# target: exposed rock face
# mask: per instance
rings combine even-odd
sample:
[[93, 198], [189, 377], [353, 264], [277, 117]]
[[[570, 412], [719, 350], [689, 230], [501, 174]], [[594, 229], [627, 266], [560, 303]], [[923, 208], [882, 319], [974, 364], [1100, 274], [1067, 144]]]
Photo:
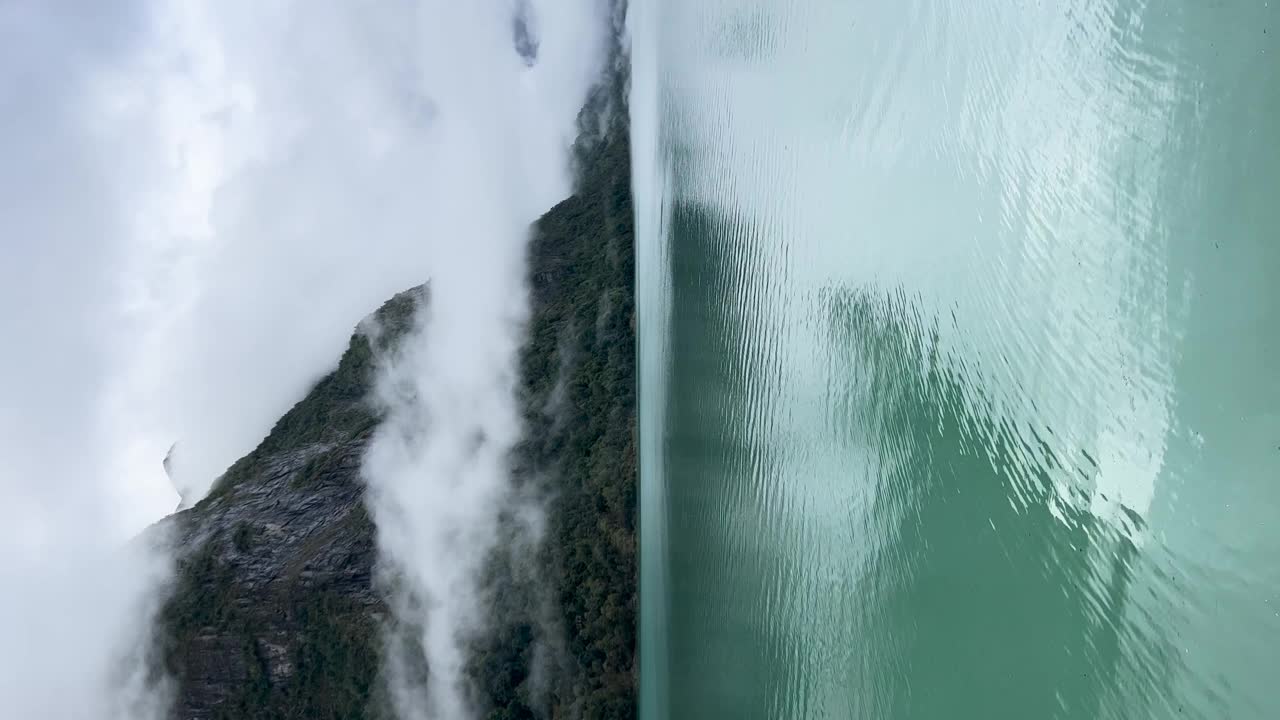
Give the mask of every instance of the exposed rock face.
[[173, 717], [188, 720], [213, 718], [298, 717], [314, 718], [375, 716], [373, 691], [384, 605], [373, 581], [376, 552], [374, 530], [364, 506], [360, 462], [378, 419], [365, 401], [372, 381], [374, 342], [389, 343], [407, 327], [414, 307], [424, 296], [421, 289], [398, 295], [376, 314], [387, 331], [376, 342], [357, 332], [336, 371], [327, 376], [279, 422], [258, 449], [232, 467], [202, 503], [173, 517], [180, 569], [174, 594], [163, 613], [167, 661], [179, 684]]

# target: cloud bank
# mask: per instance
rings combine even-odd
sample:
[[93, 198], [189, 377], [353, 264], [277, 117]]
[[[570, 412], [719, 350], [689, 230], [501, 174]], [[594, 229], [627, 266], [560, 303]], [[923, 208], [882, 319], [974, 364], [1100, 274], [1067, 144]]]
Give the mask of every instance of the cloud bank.
[[[55, 0], [0, 5], [0, 252], [0, 330], [9, 343], [0, 360], [0, 579], [6, 592], [0, 599], [0, 706], [17, 718], [137, 718], [161, 708], [164, 697], [126, 679], [120, 659], [139, 652], [168, 561], [126, 538], [173, 509], [178, 500], [160, 463], [176, 440], [173, 477], [193, 498], [267, 433], [273, 422], [336, 362], [355, 322], [392, 294], [430, 278], [434, 304], [424, 332], [396, 369], [433, 405], [395, 416], [421, 419], [453, 412], [481, 433], [490, 460], [466, 460], [481, 480], [469, 484], [455, 515], [463, 518], [503, 489], [494, 453], [513, 436], [509, 392], [523, 303], [521, 259], [525, 226], [569, 190], [568, 151], [577, 110], [598, 68], [605, 10], [594, 0], [465, 3], [201, 0], [99, 4]], [[448, 450], [405, 419], [402, 463], [385, 462], [382, 487], [435, 482]], [[439, 488], [385, 492], [411, 525], [441, 519]], [[388, 530], [386, 548], [416, 574], [439, 562], [439, 549], [416, 529], [401, 548]], [[524, 17], [525, 50], [516, 47], [516, 16]], [[438, 577], [463, 577], [467, 561]]]
[[117, 473], [129, 462], [127, 436], [111, 413], [108, 397], [125, 359], [120, 333], [126, 321], [116, 274], [142, 198], [141, 180], [149, 171], [147, 158], [128, 149], [148, 128], [109, 99], [106, 87], [148, 29], [142, 7], [125, 1], [110, 8], [52, 3], [5, 3], [0, 11], [0, 165], [0, 335], [6, 339], [0, 363], [0, 629], [0, 713], [16, 718], [133, 720], [158, 716], [164, 696], [149, 689], [139, 658], [155, 588], [166, 572], [164, 558], [139, 545], [122, 546], [123, 539], [149, 517], [139, 500], [153, 492], [160, 507], [170, 503], [170, 490]]

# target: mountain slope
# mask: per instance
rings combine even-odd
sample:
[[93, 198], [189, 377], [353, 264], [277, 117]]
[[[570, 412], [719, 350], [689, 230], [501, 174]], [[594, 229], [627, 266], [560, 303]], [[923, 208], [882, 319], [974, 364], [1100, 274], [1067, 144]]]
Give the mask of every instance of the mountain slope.
[[[173, 519], [179, 557], [175, 587], [161, 614], [162, 644], [168, 672], [178, 681], [174, 718], [368, 718], [379, 648], [379, 622], [386, 609], [374, 583], [375, 533], [363, 503], [364, 488], [358, 472], [363, 451], [379, 421], [365, 401], [373, 379], [375, 347], [363, 333], [355, 334], [337, 369], [317, 383], [308, 396], [281, 418], [260, 446], [229, 469], [206, 499]], [[417, 290], [400, 294], [378, 310], [377, 318], [392, 330], [385, 339], [404, 332], [423, 293]]]
[[[621, 70], [597, 91], [584, 115], [584, 125], [610, 128], [605, 135], [578, 144], [579, 189], [536, 222], [529, 247], [530, 322], [521, 356], [521, 405], [527, 433], [511, 457], [514, 482], [547, 498], [549, 531], [530, 568], [517, 568], [508, 555], [496, 552], [489, 573], [491, 632], [476, 640], [470, 669], [476, 704], [491, 718], [631, 718], [635, 710], [636, 496], [633, 304], [633, 232], [628, 141]], [[337, 367], [279, 421], [259, 447], [231, 467], [206, 499], [166, 521], [180, 549], [175, 586], [161, 613], [161, 653], [175, 686], [173, 717], [183, 720], [277, 718], [382, 718], [389, 714], [378, 672], [387, 612], [377, 581], [375, 531], [364, 505], [359, 462], [381, 419], [367, 402], [376, 355], [404, 333], [427, 293], [419, 287], [390, 299], [374, 316], [386, 330], [376, 341], [357, 331]], [[534, 645], [550, 649], [541, 662]]]

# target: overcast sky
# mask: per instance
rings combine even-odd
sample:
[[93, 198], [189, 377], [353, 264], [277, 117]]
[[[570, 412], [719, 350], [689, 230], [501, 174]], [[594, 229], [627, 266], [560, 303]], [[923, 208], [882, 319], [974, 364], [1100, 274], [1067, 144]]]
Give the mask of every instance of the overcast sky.
[[[467, 152], [515, 154], [521, 167], [555, 168], [537, 175], [537, 186], [511, 196], [514, 216], [531, 219], [568, 191], [567, 155], [577, 104], [597, 69], [589, 51], [600, 19], [596, 0], [529, 2], [539, 49], [537, 64], [527, 68], [515, 52], [479, 63], [466, 38], [509, 33], [516, 0], [470, 3], [419, 1], [185, 0], [19, 0], [0, 3], [0, 412], [0, 634], [0, 703], [45, 717], [86, 717], [92, 690], [66, 675], [91, 673], [90, 635], [104, 649], [113, 642], [112, 616], [135, 606], [147, 583], [126, 583], [119, 572], [94, 581], [124, 539], [172, 510], [178, 500], [160, 464], [171, 444], [179, 442], [177, 478], [202, 492], [226, 466], [252, 448], [316, 378], [333, 367], [356, 322], [395, 292], [420, 283], [468, 241], [450, 192], [474, 191], [476, 182], [459, 182]], [[468, 112], [509, 112], [537, 142], [488, 140]], [[495, 72], [514, 79], [507, 104], [471, 91]], [[37, 652], [10, 640], [26, 638], [45, 646]], [[152, 577], [133, 564], [130, 577]]]

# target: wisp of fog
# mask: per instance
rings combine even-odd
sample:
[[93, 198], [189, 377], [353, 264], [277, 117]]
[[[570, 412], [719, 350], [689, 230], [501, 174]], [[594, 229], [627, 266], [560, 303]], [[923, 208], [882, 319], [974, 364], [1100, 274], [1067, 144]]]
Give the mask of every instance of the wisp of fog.
[[[442, 182], [426, 192], [436, 209], [424, 231], [436, 246], [424, 305], [415, 330], [383, 364], [377, 397], [388, 417], [369, 448], [364, 467], [394, 614], [413, 646], [409, 656], [425, 659], [426, 679], [417, 675], [403, 652], [387, 652], [391, 699], [402, 718], [470, 718], [464, 672], [466, 639], [482, 626], [480, 574], [500, 535], [499, 518], [515, 504], [507, 457], [522, 433], [516, 405], [517, 359], [525, 319], [524, 256], [530, 222], [568, 192], [568, 142], [594, 73], [601, 56], [606, 17], [598, 3], [580, 1], [533, 7], [539, 55], [530, 66], [527, 53], [512, 54], [512, 17], [506, 7], [442, 3], [434, 9], [421, 37], [420, 70], [436, 109], [434, 136], [428, 155]], [[539, 509], [524, 507], [508, 514], [527, 519]]]

